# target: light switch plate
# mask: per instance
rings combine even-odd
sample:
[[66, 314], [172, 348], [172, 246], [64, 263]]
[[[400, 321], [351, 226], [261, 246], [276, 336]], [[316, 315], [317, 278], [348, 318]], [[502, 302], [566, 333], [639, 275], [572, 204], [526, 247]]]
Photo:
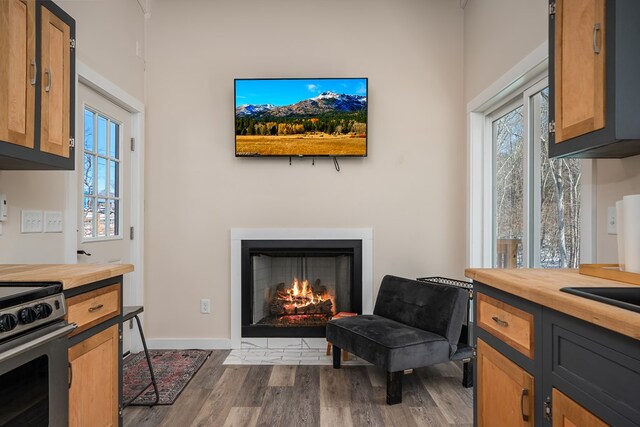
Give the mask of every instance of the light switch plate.
[[43, 230], [43, 212], [38, 210], [21, 210], [21, 233], [41, 233]]
[[61, 211], [44, 211], [44, 233], [61, 233], [63, 230], [63, 219]]

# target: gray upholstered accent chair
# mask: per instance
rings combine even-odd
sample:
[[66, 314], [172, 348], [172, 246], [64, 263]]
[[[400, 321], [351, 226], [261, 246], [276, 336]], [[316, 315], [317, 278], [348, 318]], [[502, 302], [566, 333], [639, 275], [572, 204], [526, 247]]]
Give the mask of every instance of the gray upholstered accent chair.
[[468, 306], [469, 294], [467, 290], [451, 286], [408, 279], [388, 275], [383, 278], [374, 309], [374, 314], [337, 319], [330, 321], [327, 325], [326, 334], [327, 340], [333, 344], [333, 368], [340, 368], [340, 354], [342, 349], [385, 369], [387, 373], [387, 403], [391, 405], [402, 402], [402, 379], [405, 370], [456, 360], [465, 360], [463, 385], [467, 387], [471, 386], [470, 364], [471, 348], [467, 345], [458, 345]]

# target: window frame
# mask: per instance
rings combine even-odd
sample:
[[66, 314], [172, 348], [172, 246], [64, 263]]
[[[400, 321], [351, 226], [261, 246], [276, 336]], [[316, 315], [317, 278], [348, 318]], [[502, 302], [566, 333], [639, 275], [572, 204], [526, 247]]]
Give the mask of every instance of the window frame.
[[[493, 220], [493, 147], [491, 122], [488, 117], [502, 106], [515, 105], [516, 100], [522, 100], [525, 93], [531, 95], [544, 88], [543, 84], [548, 80], [548, 51], [546, 41], [467, 104], [467, 245], [466, 262], [467, 266], [477, 268], [493, 268], [493, 260], [495, 249]], [[580, 263], [589, 263], [596, 258], [594, 232], [595, 234], [595, 208], [594, 161], [584, 158], [581, 163], [581, 246]], [[529, 193], [532, 187], [529, 177], [532, 152], [525, 150], [525, 164], [524, 201], [526, 210], [523, 241], [523, 259], [528, 267], [531, 259], [529, 236], [532, 230], [531, 211], [534, 207]], [[529, 96], [524, 104], [525, 132], [530, 137], [531, 133]]]
[[[491, 238], [491, 267], [494, 263], [493, 256], [497, 251], [496, 221], [495, 208], [496, 203], [495, 180], [495, 176], [494, 172], [496, 163], [495, 148], [493, 137], [493, 123], [502, 117], [521, 106], [523, 107], [523, 115], [524, 119], [523, 128], [524, 135], [528, 134], [527, 121], [528, 110], [522, 102], [522, 94], [512, 98], [493, 109], [485, 115], [485, 134], [490, 147], [491, 152], [490, 181], [488, 187], [484, 190], [490, 192], [491, 202], [490, 208], [491, 226], [490, 234]], [[530, 162], [528, 146], [525, 139], [525, 144], [523, 152], [523, 212], [529, 212], [529, 205], [528, 200], [530, 185], [528, 171]], [[529, 235], [528, 231], [529, 229], [530, 216], [524, 213], [522, 228], [523, 234], [522, 238], [523, 256], [523, 261], [528, 259]], [[524, 261], [524, 266], [527, 267], [528, 263]]]
[[[84, 227], [81, 231], [81, 243], [103, 242], [124, 239], [122, 227], [122, 215], [123, 207], [122, 203], [123, 195], [123, 187], [122, 183], [123, 179], [122, 157], [123, 143], [123, 124], [118, 120], [105, 113], [89, 104], [84, 103], [82, 109], [82, 131], [83, 137], [79, 155], [83, 158], [81, 176], [84, 176], [85, 139], [84, 139], [85, 113], [87, 110], [94, 114], [94, 133], [97, 129], [97, 122], [99, 115], [108, 120], [107, 125], [107, 151], [106, 155], [100, 155], [98, 151], [97, 138], [94, 138], [94, 150], [89, 152], [93, 155], [95, 159], [102, 158], [107, 159], [107, 180], [106, 185], [108, 194], [101, 198], [97, 193], [97, 161], [94, 167], [94, 195], [90, 196], [94, 201], [94, 212], [97, 211], [97, 199], [105, 199], [108, 205], [111, 200], [117, 201], [117, 234], [111, 235], [86, 237], [84, 234]], [[117, 196], [113, 197], [109, 195], [109, 177], [110, 171], [108, 165], [111, 160], [117, 161], [118, 167], [118, 174], [116, 182], [116, 186]], [[110, 125], [112, 123], [116, 124], [118, 129], [117, 153], [118, 157], [111, 157], [109, 148], [110, 146], [109, 136], [111, 131]], [[83, 185], [80, 189], [80, 217], [82, 218], [85, 194]], [[92, 218], [93, 231], [97, 230], [97, 215]], [[108, 222], [106, 222], [106, 232], [108, 232]]]

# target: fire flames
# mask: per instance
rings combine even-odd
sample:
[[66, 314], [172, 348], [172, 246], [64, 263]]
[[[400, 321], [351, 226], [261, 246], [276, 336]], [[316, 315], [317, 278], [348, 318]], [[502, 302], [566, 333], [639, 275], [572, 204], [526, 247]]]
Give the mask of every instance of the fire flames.
[[294, 278], [291, 287], [277, 290], [271, 305], [271, 314], [282, 315], [317, 314], [333, 315], [333, 303], [330, 296], [323, 285], [318, 290], [314, 290], [307, 280], [298, 281], [298, 278]]
[[289, 301], [292, 302], [295, 307], [302, 307], [311, 304], [315, 303], [317, 298], [318, 300], [322, 297], [320, 295], [316, 296], [313, 291], [307, 280], [303, 280], [301, 284], [295, 277], [291, 288], [287, 290], [289, 297]]

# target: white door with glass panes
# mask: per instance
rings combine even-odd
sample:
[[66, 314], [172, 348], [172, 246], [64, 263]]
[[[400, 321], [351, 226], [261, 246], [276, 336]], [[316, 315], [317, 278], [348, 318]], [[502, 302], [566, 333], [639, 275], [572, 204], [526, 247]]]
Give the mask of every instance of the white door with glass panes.
[[[80, 129], [76, 154], [76, 170], [79, 174], [78, 185], [79, 204], [77, 235], [78, 263], [130, 263], [131, 242], [130, 237], [130, 148], [131, 114], [84, 85], [79, 83], [78, 96]], [[128, 276], [124, 275], [122, 295], [124, 306], [130, 302]], [[128, 327], [125, 327], [124, 348], [129, 349]]]

